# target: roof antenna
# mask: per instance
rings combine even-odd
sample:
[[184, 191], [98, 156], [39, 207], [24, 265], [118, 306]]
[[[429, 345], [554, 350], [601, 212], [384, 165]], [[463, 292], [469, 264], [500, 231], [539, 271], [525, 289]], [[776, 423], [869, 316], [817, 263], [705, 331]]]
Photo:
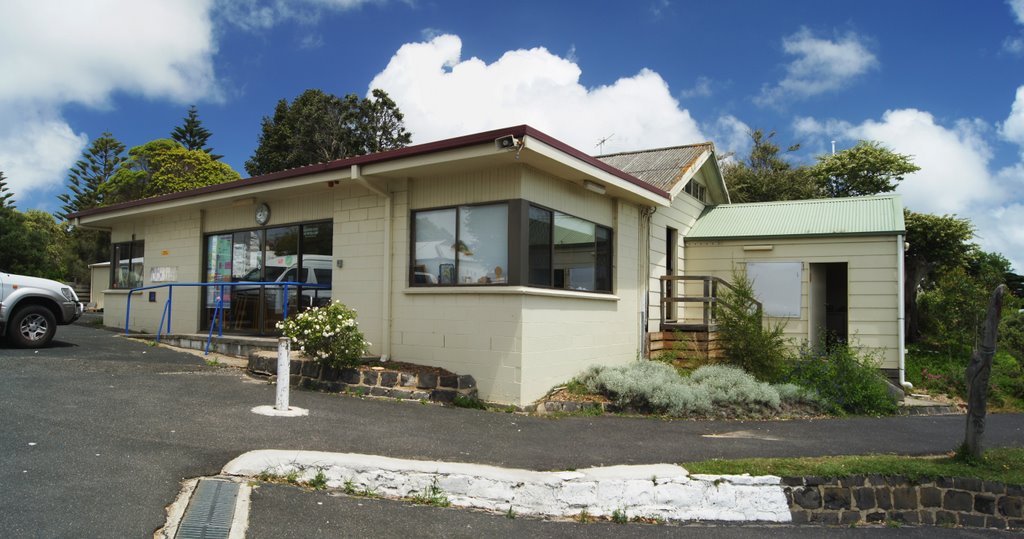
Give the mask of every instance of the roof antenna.
[[599, 150], [599, 155], [603, 154], [603, 148], [606, 142], [610, 140], [614, 135], [614, 133], [611, 134], [599, 140], [597, 144], [595, 145]]

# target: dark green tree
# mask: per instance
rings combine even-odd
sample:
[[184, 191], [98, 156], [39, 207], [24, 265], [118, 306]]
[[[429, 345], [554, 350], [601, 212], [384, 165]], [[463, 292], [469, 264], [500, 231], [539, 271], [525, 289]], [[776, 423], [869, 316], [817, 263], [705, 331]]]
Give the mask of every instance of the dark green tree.
[[940, 216], [913, 212], [905, 209], [906, 241], [909, 245], [905, 254], [905, 266], [904, 299], [906, 319], [905, 323], [906, 337], [909, 342], [916, 342], [920, 336], [920, 315], [918, 309], [918, 290], [930, 289], [941, 274], [956, 267], [966, 267], [969, 256], [978, 248], [970, 241], [974, 236], [974, 228], [969, 220], [951, 215]]
[[90, 278], [88, 264], [109, 260], [110, 242], [109, 232], [70, 227], [67, 223], [70, 214], [103, 205], [101, 187], [107, 183], [125, 158], [124, 154], [125, 146], [108, 132], [104, 132], [101, 136], [94, 140], [90, 146], [82, 152], [82, 156], [70, 170], [67, 179], [67, 191], [57, 196], [62, 205], [54, 214], [58, 221], [63, 223], [67, 236], [67, 245], [71, 256], [68, 263], [66, 277], [76, 282], [86, 282]]
[[[751, 153], [745, 160], [732, 162], [723, 166], [723, 175], [726, 181], [732, 202], [738, 203], [809, 199], [819, 197], [820, 193], [814, 180], [806, 167], [794, 167], [784, 159], [781, 148], [771, 140], [775, 135], [774, 131], [766, 134], [758, 128], [750, 133], [753, 143]], [[801, 145], [795, 144], [786, 148], [786, 153], [797, 151]]]
[[82, 156], [69, 171], [67, 179], [67, 192], [57, 195], [62, 205], [55, 215], [59, 221], [66, 221], [69, 214], [99, 206], [102, 202], [99, 190], [114, 174], [124, 159], [125, 146], [109, 133], [105, 131], [100, 137], [94, 140], [91, 146], [82, 152]]
[[158, 139], [130, 149], [128, 157], [109, 180], [100, 188], [104, 206], [192, 189], [239, 179], [239, 175], [229, 165], [213, 160], [212, 156], [201, 150], [188, 150], [171, 139]]
[[364, 153], [375, 153], [403, 147], [411, 144], [411, 135], [404, 127], [404, 117], [397, 105], [383, 89], [372, 89], [372, 98], [365, 98], [361, 103], [360, 107], [362, 128], [363, 146]]
[[68, 261], [68, 250], [66, 244], [66, 235], [51, 214], [38, 210], [31, 210], [23, 213], [12, 208], [0, 210], [0, 269], [9, 272], [60, 280], [64, 280]]
[[339, 97], [313, 88], [302, 93], [290, 103], [283, 99], [278, 102], [273, 116], [263, 118], [258, 147], [245, 165], [246, 171], [254, 176], [305, 165], [404, 147], [410, 143], [411, 135], [405, 130], [403, 116], [395, 102], [382, 90], [376, 89], [371, 92], [371, 97], [362, 99], [354, 94]]
[[834, 154], [819, 156], [817, 163], [808, 170], [825, 197], [841, 197], [869, 195], [894, 191], [905, 175], [921, 169], [914, 164], [911, 156], [894, 152], [876, 141], [867, 141], [861, 140], [853, 147]]
[[212, 154], [212, 148], [208, 147], [207, 142], [212, 133], [202, 125], [202, 123], [198, 116], [197, 106], [191, 105], [187, 111], [187, 115], [183, 120], [183, 124], [173, 129], [171, 134], [171, 138], [179, 143], [188, 150], [200, 150], [209, 154], [213, 160], [219, 160], [224, 156]]
[[0, 209], [13, 208], [15, 202], [13, 198], [13, 194], [9, 189], [6, 182], [6, 179], [2, 170], [0, 170]]

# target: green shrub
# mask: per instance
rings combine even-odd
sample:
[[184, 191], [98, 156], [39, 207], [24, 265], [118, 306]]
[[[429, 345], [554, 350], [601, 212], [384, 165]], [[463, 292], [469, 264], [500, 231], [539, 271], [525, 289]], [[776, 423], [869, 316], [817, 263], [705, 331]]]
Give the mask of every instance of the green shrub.
[[855, 350], [843, 345], [835, 345], [827, 352], [822, 354], [806, 352], [792, 364], [788, 377], [791, 382], [813, 390], [817, 393], [821, 403], [835, 413], [844, 413], [862, 415], [883, 415], [895, 413], [897, 406], [895, 399], [889, 395], [887, 383], [877, 367], [877, 363], [870, 355], [862, 356]]
[[[906, 378], [915, 386], [926, 390], [931, 393], [938, 393], [966, 400], [965, 371], [971, 357], [966, 353], [956, 356], [949, 355], [935, 348], [924, 345], [912, 345], [907, 347], [906, 362]], [[1024, 410], [1024, 368], [1012, 354], [999, 348], [993, 359], [989, 389], [989, 407], [996, 410], [1017, 411]]]
[[279, 323], [275, 326], [301, 351], [318, 362], [335, 367], [352, 366], [358, 363], [371, 343], [365, 341], [356, 321], [356, 313], [338, 301], [325, 306], [312, 308], [294, 315]]
[[726, 362], [741, 368], [761, 380], [778, 381], [785, 370], [785, 365], [791, 361], [792, 355], [784, 334], [784, 326], [780, 323], [768, 323], [763, 319], [761, 311], [757, 308], [752, 284], [744, 274], [734, 273], [733, 281], [734, 290], [727, 290], [720, 294], [720, 307], [716, 311], [719, 343], [724, 353]]

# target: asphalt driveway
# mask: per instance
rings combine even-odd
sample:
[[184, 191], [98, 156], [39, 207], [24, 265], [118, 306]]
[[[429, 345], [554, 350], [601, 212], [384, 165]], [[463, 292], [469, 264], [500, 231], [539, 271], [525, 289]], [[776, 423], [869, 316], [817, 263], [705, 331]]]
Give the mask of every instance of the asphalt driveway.
[[[164, 522], [164, 507], [173, 501], [182, 479], [215, 474], [232, 458], [249, 450], [275, 448], [368, 453], [404, 458], [473, 462], [545, 470], [615, 464], [676, 462], [714, 457], [793, 456], [869, 453], [933, 454], [950, 450], [961, 442], [964, 420], [963, 416], [870, 418], [813, 421], [703, 422], [614, 417], [552, 419], [297, 391], [291, 394], [291, 404], [311, 410], [306, 418], [271, 418], [250, 413], [251, 407], [274, 403], [274, 388], [235, 369], [205, 365], [202, 358], [126, 340], [109, 331], [81, 326], [60, 327], [53, 347], [37, 351], [0, 348], [0, 535], [10, 537], [147, 537]], [[991, 415], [985, 439], [990, 446], [1024, 446], [1024, 415]]]

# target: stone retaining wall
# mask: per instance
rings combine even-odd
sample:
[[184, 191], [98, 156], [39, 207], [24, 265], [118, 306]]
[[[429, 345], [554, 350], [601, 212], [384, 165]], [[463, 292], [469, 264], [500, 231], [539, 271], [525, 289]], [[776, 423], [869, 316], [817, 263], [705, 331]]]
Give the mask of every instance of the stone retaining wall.
[[[290, 385], [299, 388], [333, 392], [353, 392], [363, 395], [450, 403], [458, 396], [477, 399], [477, 390], [475, 380], [471, 375], [458, 375], [449, 373], [415, 372], [376, 366], [361, 365], [357, 367], [337, 368], [321, 365], [314, 361], [302, 359], [292, 359], [290, 363]], [[256, 374], [276, 376], [278, 358], [268, 353], [250, 355], [247, 370]]]
[[969, 478], [941, 478], [912, 483], [903, 477], [892, 477], [855, 475], [846, 478], [788, 477], [782, 479], [794, 523], [849, 524], [892, 521], [911, 524], [1024, 529], [1022, 509], [1024, 505], [1024, 487]]

